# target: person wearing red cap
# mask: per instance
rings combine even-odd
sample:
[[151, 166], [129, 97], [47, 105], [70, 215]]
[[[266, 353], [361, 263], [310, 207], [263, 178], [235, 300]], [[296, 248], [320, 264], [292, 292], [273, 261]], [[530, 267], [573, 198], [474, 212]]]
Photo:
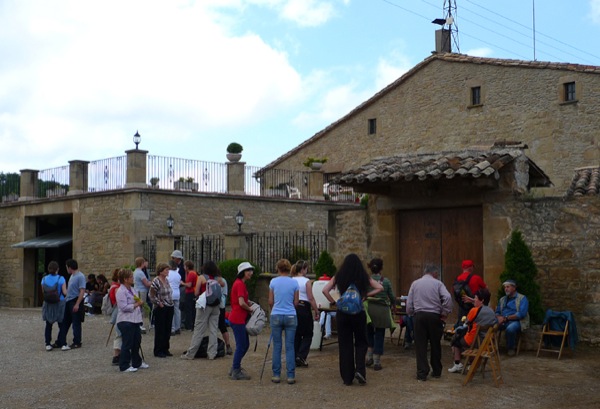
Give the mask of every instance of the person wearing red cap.
[[473, 272], [474, 268], [474, 264], [472, 260], [467, 259], [462, 261], [462, 273], [457, 277], [453, 286], [454, 294], [456, 300], [458, 304], [458, 314], [456, 326], [461, 325], [462, 317], [467, 315], [471, 308], [473, 308], [473, 295], [480, 289], [487, 288], [487, 286], [481, 277]]

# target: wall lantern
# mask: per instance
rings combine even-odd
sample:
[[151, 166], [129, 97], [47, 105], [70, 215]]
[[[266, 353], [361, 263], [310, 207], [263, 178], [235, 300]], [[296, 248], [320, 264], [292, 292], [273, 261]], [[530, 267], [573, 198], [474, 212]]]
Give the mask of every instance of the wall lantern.
[[133, 142], [134, 142], [136, 146], [136, 150], [138, 150], [138, 146], [141, 141], [141, 137], [138, 132], [137, 130], [136, 133], [133, 137]]
[[235, 217], [235, 220], [238, 226], [238, 231], [241, 232], [241, 227], [244, 222], [244, 216], [241, 211], [240, 209]]
[[169, 235], [172, 235], [172, 230], [174, 226], [174, 220], [170, 214], [166, 221], [167, 226], [169, 230]]

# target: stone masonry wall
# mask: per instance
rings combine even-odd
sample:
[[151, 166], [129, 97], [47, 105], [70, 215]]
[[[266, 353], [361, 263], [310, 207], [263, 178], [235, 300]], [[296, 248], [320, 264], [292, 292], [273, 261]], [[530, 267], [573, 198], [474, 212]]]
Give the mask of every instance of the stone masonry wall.
[[[600, 125], [600, 75], [570, 72], [551, 69], [539, 69], [450, 62], [434, 60], [376, 101], [337, 124], [317, 139], [307, 144], [277, 166], [283, 169], [302, 169], [302, 162], [308, 157], [328, 157], [328, 161], [323, 167], [324, 172], [336, 172], [355, 168], [377, 157], [406, 153], [418, 153], [456, 150], [476, 146], [489, 146], [496, 141], [522, 141], [530, 147], [526, 154], [549, 175], [556, 188], [536, 192], [541, 195], [562, 195], [568, 187], [574, 168], [598, 164], [600, 157], [598, 129]], [[559, 98], [561, 80], [568, 76], [579, 85], [577, 103], [561, 104]], [[469, 91], [474, 82], [482, 86], [483, 106], [469, 107]], [[375, 135], [368, 135], [368, 121], [371, 117], [377, 119], [377, 131]]]

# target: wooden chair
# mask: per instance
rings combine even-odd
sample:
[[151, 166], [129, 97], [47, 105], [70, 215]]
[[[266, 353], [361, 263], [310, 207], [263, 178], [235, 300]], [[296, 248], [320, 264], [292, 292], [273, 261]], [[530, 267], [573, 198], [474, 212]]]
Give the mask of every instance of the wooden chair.
[[[541, 333], [537, 354], [536, 356], [539, 357], [540, 351], [550, 352], [558, 354], [558, 359], [560, 359], [565, 345], [569, 343], [568, 339], [569, 335], [569, 321], [566, 317], [556, 316], [549, 318], [547, 314]], [[551, 337], [561, 337], [560, 345], [559, 349], [555, 349], [551, 348]], [[545, 336], [547, 343], [543, 345]], [[552, 324], [553, 320], [555, 322], [554, 329]], [[557, 328], [564, 328], [561, 330]]]
[[464, 386], [472, 380], [476, 371], [477, 371], [481, 365], [482, 375], [484, 378], [485, 366], [489, 360], [495, 385], [498, 387], [503, 381], [497, 347], [496, 335], [498, 328], [497, 324], [488, 329], [483, 341], [480, 342], [479, 334], [477, 334], [472, 346], [463, 352], [465, 359], [464, 367], [465, 369], [471, 360], [470, 366], [462, 386]]

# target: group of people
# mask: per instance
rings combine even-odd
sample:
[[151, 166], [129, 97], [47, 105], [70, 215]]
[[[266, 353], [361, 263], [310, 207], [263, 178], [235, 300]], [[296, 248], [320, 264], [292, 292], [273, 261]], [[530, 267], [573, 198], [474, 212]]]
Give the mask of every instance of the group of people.
[[[210, 261], [202, 265], [201, 274], [195, 273], [193, 261], [182, 261], [181, 251], [175, 250], [170, 263], [159, 263], [156, 267], [156, 277], [150, 281], [143, 271], [146, 261], [140, 256], [135, 261], [135, 271], [126, 268], [114, 270], [108, 294], [113, 308], [111, 320], [116, 329], [113, 362], [123, 373], [149, 368], [141, 353], [141, 338], [143, 327], [143, 312], [148, 298], [151, 303], [155, 333], [153, 355], [161, 359], [174, 355], [170, 351], [170, 335], [179, 333], [182, 327], [193, 332], [189, 348], [180, 358], [190, 360], [196, 357], [204, 337], [208, 337], [206, 356], [211, 360], [217, 357], [218, 335], [220, 330], [228, 354], [234, 354], [229, 376], [233, 380], [247, 380], [251, 378], [240, 364], [250, 346], [246, 323], [254, 308], [248, 296], [247, 281], [252, 278], [254, 267], [248, 262], [242, 262], [230, 292], [216, 264]], [[330, 293], [335, 287], [342, 296], [350, 289], [357, 292], [361, 300], [361, 308], [351, 312], [338, 308], [336, 316], [339, 347], [339, 370], [344, 385], [366, 384], [368, 366], [381, 371], [385, 331], [396, 326], [391, 314], [396, 302], [391, 282], [382, 275], [383, 261], [377, 257], [368, 263], [369, 274], [357, 254], [348, 254], [335, 274], [321, 290], [333, 310], [337, 303]], [[307, 277], [308, 263], [301, 260], [293, 265], [285, 258], [276, 263], [277, 276], [269, 284], [270, 327], [273, 345], [271, 382], [280, 383], [282, 375], [282, 354], [285, 339], [286, 383], [295, 384], [297, 367], [306, 366], [315, 322], [319, 320], [319, 312], [312, 290], [312, 281]], [[465, 318], [463, 323], [460, 313], [451, 344], [455, 364], [447, 371], [454, 373], [462, 371], [461, 352], [475, 341], [476, 331], [498, 324], [506, 333], [508, 355], [514, 355], [517, 335], [528, 325], [528, 299], [516, 291], [516, 281], [508, 280], [503, 283], [505, 295], [499, 302], [495, 312], [489, 308], [490, 293], [482, 279], [473, 274], [473, 261], [465, 260], [462, 265], [464, 272], [456, 279], [469, 288], [456, 297]], [[427, 265], [422, 277], [413, 282], [408, 293], [406, 309], [414, 334], [418, 381], [426, 381], [430, 371], [433, 378], [441, 377], [441, 341], [447, 318], [453, 307], [452, 296], [440, 280], [438, 267]], [[70, 259], [65, 263], [70, 279], [67, 285], [55, 261], [50, 262], [41, 283], [45, 296], [55, 289], [58, 293], [56, 303], [45, 299], [42, 309], [42, 318], [46, 321], [45, 332], [46, 350], [58, 348], [65, 350], [82, 347], [83, 298], [86, 292], [86, 279], [75, 260]], [[228, 318], [235, 340], [235, 354], [230, 346], [224, 309], [229, 292], [231, 309]], [[218, 288], [219, 297], [215, 302], [207, 303], [209, 286]], [[183, 323], [179, 311], [180, 287], [185, 297], [185, 319]], [[56, 322], [60, 325], [57, 341], [52, 343], [52, 325]], [[68, 346], [66, 339], [71, 325], [73, 329], [73, 342]]]

